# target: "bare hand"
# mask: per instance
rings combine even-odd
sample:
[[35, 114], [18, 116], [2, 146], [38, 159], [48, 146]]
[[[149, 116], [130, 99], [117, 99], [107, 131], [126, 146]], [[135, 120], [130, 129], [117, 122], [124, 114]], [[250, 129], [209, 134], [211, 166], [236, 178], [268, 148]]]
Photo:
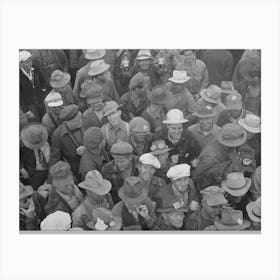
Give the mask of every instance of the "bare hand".
[[26, 217], [31, 218], [35, 218], [36, 214], [35, 213], [35, 206], [33, 201], [31, 198], [29, 208], [27, 209], [22, 208], [20, 209]]
[[192, 201], [189, 206], [190, 210], [192, 211], [196, 211], [199, 207], [199, 203], [196, 201]]
[[22, 178], [27, 179], [29, 178], [29, 175], [26, 169], [25, 168], [21, 168], [23, 169], [20, 169], [20, 173], [22, 177]]
[[193, 159], [195, 160], [191, 161], [191, 164], [193, 168], [196, 168], [197, 167], [199, 163], [199, 159]]
[[78, 147], [76, 151], [78, 155], [82, 156], [84, 153], [86, 149], [85, 146], [82, 146]]
[[138, 209], [136, 209], [139, 215], [141, 215], [144, 219], [148, 219], [149, 217], [149, 213], [148, 209], [146, 205], [140, 205], [140, 206], [136, 208]]

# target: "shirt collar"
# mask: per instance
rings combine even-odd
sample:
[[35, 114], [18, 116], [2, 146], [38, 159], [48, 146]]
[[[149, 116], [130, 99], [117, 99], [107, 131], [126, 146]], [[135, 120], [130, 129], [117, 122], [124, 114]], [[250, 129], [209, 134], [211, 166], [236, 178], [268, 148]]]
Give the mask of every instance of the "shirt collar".
[[25, 74], [28, 78], [32, 75], [32, 71], [34, 71], [34, 69], [35, 68], [31, 67], [30, 73], [27, 73], [21, 66], [21, 69], [24, 75]]

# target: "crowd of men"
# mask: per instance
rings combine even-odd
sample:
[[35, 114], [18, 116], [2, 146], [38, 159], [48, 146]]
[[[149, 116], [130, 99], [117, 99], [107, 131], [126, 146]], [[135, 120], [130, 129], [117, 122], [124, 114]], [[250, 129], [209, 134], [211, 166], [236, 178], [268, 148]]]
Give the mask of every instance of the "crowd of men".
[[241, 231], [246, 230], [257, 231], [261, 228], [261, 50], [143, 50], [126, 49], [110, 50], [97, 49], [77, 50], [46, 50], [19, 50], [20, 98], [20, 153], [19, 216], [20, 230], [69, 231], [170, 230]]

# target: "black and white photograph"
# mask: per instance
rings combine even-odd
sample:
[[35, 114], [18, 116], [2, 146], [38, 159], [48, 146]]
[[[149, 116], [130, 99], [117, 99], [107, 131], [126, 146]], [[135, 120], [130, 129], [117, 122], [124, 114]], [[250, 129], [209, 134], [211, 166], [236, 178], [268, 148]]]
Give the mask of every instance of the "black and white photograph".
[[244, 231], [261, 232], [261, 50], [257, 49], [39, 49], [20, 49], [19, 55], [20, 143], [19, 223], [20, 231], [113, 231]]

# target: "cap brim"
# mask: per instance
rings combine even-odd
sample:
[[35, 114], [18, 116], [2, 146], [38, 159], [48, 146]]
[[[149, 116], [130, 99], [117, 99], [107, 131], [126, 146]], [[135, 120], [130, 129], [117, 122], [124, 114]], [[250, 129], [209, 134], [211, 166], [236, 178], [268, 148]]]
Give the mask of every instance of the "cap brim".
[[218, 221], [214, 221], [214, 225], [220, 230], [228, 231], [231, 230], [235, 231], [242, 230], [246, 229], [246, 228], [250, 227], [251, 223], [249, 221], [245, 220], [244, 219], [242, 225], [226, 225], [222, 224], [220, 220], [216, 220]]
[[158, 150], [151, 152], [150, 153], [154, 155], [161, 155], [166, 153], [170, 151], [171, 150], [173, 149], [171, 148], [167, 148], [162, 150]]
[[143, 60], [152, 59], [152, 57], [150, 56], [139, 56], [141, 57], [136, 57], [136, 60]]
[[261, 131], [261, 126], [255, 128], [255, 127], [248, 126], [245, 122], [245, 119], [239, 119], [238, 122], [238, 124], [242, 127], [247, 131], [251, 133], [260, 133]]
[[78, 184], [79, 187], [93, 192], [99, 195], [104, 195], [110, 192], [110, 191], [112, 187], [111, 183], [107, 180], [103, 179], [103, 181], [102, 188], [94, 188], [96, 189], [87, 186], [84, 181]]
[[174, 211], [178, 212], [182, 212], [187, 213], [189, 211], [188, 208], [184, 207], [182, 208], [175, 209], [173, 208], [160, 208], [156, 210], [158, 213], [176, 212]]
[[221, 195], [218, 196], [220, 197], [211, 197], [207, 198], [207, 196], [205, 199], [207, 203], [207, 206], [208, 204], [211, 208], [211, 206], [215, 206], [224, 205], [228, 203], [228, 202], [223, 195], [222, 193]]
[[51, 81], [50, 82], [51, 87], [56, 88], [60, 88], [68, 84], [71, 78], [71, 75], [68, 73], [64, 73], [65, 77], [59, 82]]
[[247, 212], [250, 219], [255, 222], [261, 222], [261, 218], [258, 217], [253, 214], [253, 207], [255, 203], [255, 201], [248, 203], [246, 207]]
[[117, 107], [113, 108], [105, 113], [104, 112], [103, 117], [107, 117], [109, 115], [113, 112], [123, 106], [122, 105], [122, 104], [118, 105]]
[[48, 107], [58, 107], [63, 105], [63, 100], [58, 100], [60, 101], [52, 102], [47, 103]]
[[224, 190], [233, 196], [241, 196], [247, 193], [250, 187], [251, 183], [251, 178], [247, 178], [245, 177], [246, 184], [245, 185], [242, 189], [237, 190], [233, 190], [229, 188], [228, 187], [226, 181], [227, 180], [223, 181], [222, 180], [221, 186], [223, 190]]
[[185, 119], [178, 121], [171, 121], [165, 120], [161, 122], [164, 124], [177, 124], [189, 122], [189, 120]]
[[118, 194], [122, 201], [131, 203], [132, 204], [137, 204], [142, 202], [147, 198], [148, 194], [146, 190], [144, 188], [141, 195], [136, 198], [131, 198], [126, 196], [123, 191], [123, 187], [121, 187], [118, 192]]

